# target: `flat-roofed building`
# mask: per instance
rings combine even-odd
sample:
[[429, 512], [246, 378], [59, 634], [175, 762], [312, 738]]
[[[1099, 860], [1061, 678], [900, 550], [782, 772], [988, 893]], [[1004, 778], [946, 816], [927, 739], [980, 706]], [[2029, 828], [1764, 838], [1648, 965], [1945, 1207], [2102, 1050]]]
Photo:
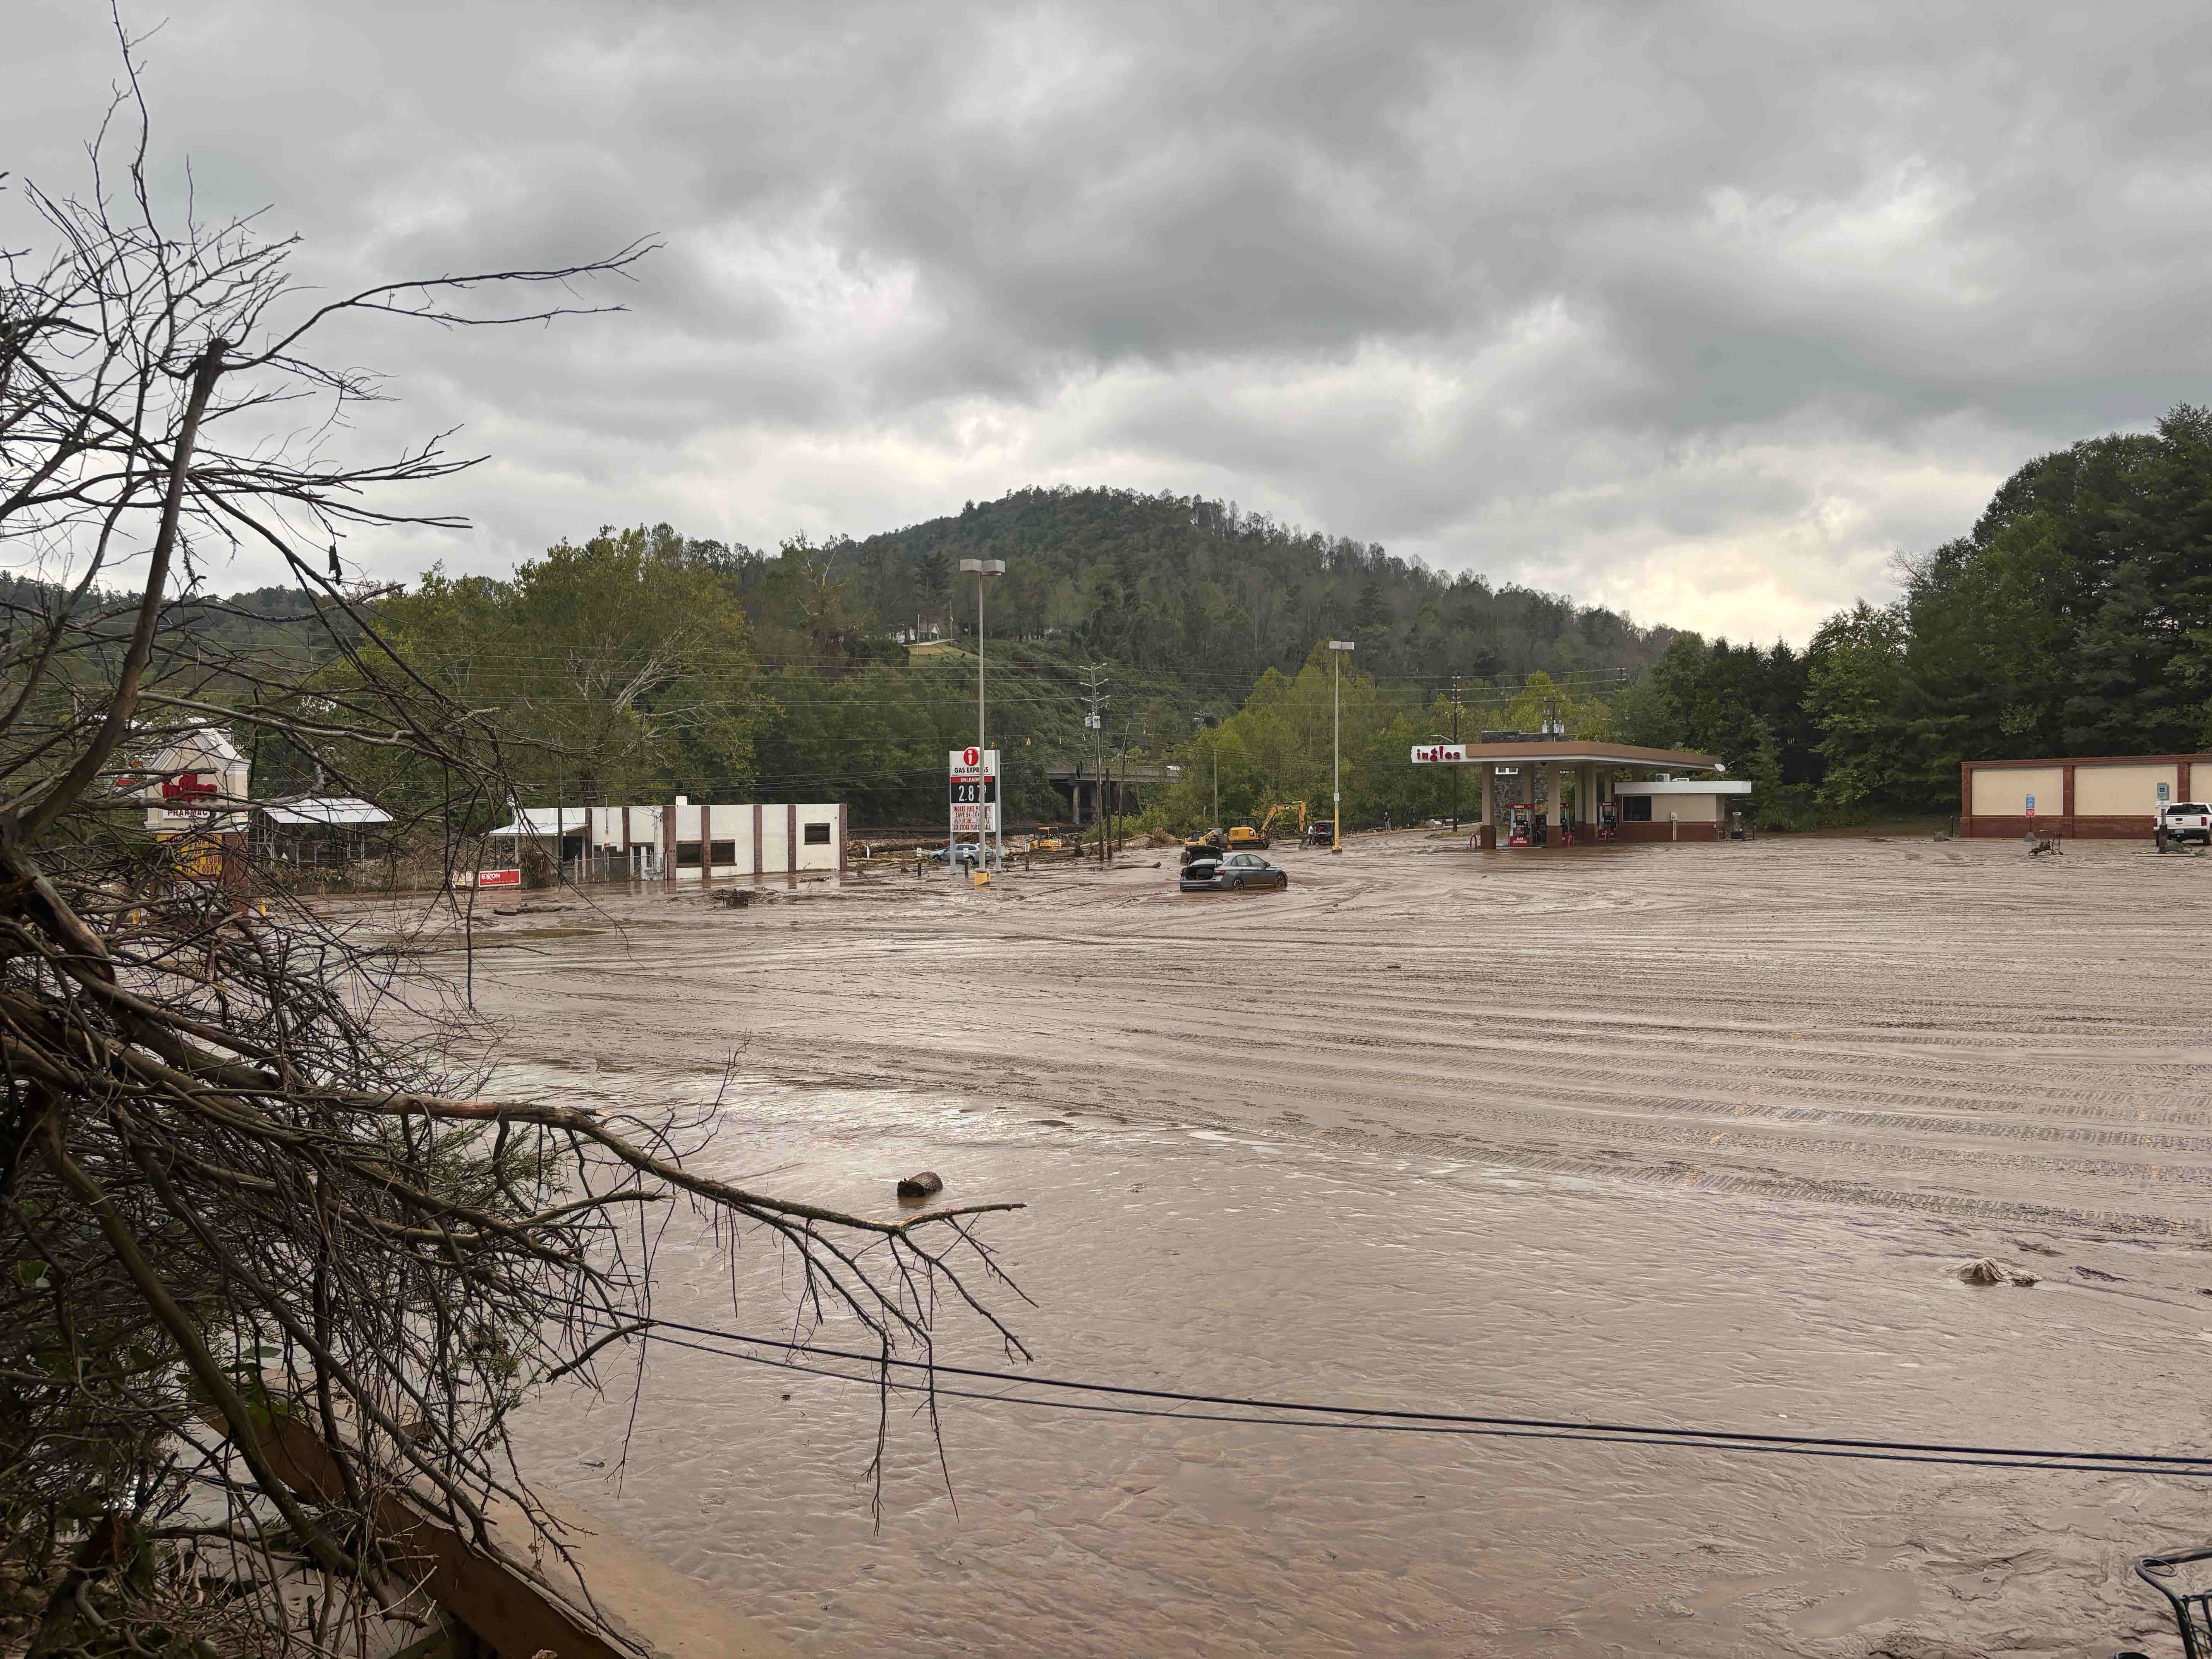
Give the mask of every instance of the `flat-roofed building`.
[[847, 812], [843, 804], [696, 803], [679, 795], [673, 802], [617, 805], [543, 805], [518, 809], [514, 821], [488, 832], [488, 840], [517, 848], [525, 841], [538, 842], [559, 860], [564, 873], [702, 883], [840, 871], [842, 864]]
[[[1475, 767], [1480, 775], [1480, 845], [1494, 848], [1501, 809], [1510, 820], [1515, 807], [1540, 808], [1547, 844], [1594, 840], [1609, 809], [1613, 838], [1624, 841], [1712, 841], [1725, 834], [1726, 799], [1749, 793], [1749, 784], [1717, 778], [1676, 780], [1674, 773], [1720, 773], [1723, 763], [1713, 755], [1557, 736], [1534, 737], [1514, 734], [1505, 741], [1417, 745], [1410, 751], [1413, 763]], [[1656, 783], [1621, 780], [1621, 773], [1669, 775]]]
[[2020, 838], [2032, 828], [2090, 839], [2150, 838], [2160, 805], [2203, 800], [2212, 787], [2212, 755], [2182, 754], [2127, 757], [2076, 757], [1964, 762], [1961, 766], [1960, 836]]

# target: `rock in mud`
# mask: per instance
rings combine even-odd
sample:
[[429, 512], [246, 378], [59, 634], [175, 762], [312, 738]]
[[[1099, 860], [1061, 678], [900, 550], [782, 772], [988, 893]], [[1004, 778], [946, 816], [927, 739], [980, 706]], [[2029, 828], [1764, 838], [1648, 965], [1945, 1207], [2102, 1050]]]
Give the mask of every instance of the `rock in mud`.
[[1966, 1284], [1976, 1285], [1993, 1285], [2006, 1283], [2009, 1276], [2007, 1269], [1994, 1259], [1984, 1258], [1967, 1264], [1958, 1270], [1957, 1276]]
[[933, 1171], [924, 1171], [902, 1180], [897, 1183], [896, 1194], [901, 1199], [914, 1200], [927, 1199], [943, 1191], [944, 1183], [940, 1176]]

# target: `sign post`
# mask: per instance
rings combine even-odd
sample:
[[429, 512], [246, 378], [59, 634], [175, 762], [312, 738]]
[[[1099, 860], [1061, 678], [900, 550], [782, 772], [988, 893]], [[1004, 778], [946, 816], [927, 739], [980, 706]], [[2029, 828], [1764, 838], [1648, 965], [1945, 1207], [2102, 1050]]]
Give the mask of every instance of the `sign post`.
[[1000, 833], [1000, 751], [972, 746], [948, 751], [949, 862], [956, 856], [951, 851], [963, 836], [974, 837], [979, 866], [985, 861], [988, 840]]
[[1340, 769], [1340, 669], [1343, 654], [1353, 651], [1355, 641], [1332, 639], [1328, 642], [1332, 656], [1332, 696], [1333, 714], [1332, 762], [1332, 854], [1340, 854], [1342, 840]]

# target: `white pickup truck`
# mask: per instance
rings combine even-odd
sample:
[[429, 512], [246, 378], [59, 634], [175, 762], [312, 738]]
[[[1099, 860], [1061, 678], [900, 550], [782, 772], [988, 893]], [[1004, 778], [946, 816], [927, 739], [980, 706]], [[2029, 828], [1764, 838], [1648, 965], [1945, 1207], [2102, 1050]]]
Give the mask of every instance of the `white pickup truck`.
[[2212, 808], [2203, 803], [2167, 803], [2160, 808], [2154, 824], [2154, 840], [2161, 852], [2168, 842], [2196, 842], [2212, 848]]

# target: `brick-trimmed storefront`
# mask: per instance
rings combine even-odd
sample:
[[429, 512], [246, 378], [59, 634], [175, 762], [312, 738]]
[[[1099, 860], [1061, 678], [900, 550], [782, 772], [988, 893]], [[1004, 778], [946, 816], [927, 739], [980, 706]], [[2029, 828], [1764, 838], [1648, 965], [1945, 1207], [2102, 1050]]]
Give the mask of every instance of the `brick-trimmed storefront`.
[[1712, 842], [1721, 839], [1720, 824], [1711, 821], [1683, 821], [1675, 823], [1653, 822], [1620, 823], [1616, 825], [1615, 834], [1618, 840], [1626, 842]]
[[[2212, 754], [2166, 754], [2118, 757], [2075, 757], [1961, 763], [1960, 835], [1964, 837], [2022, 839], [2033, 828], [2081, 839], [2149, 839], [2154, 829], [2157, 783], [2165, 782], [2170, 801], [2193, 800], [2192, 788], [2212, 788]], [[2142, 811], [2110, 810], [2141, 796]], [[2024, 810], [2026, 795], [2036, 794], [2036, 810], [2032, 819]], [[2022, 774], [2039, 789], [2023, 788]]]

